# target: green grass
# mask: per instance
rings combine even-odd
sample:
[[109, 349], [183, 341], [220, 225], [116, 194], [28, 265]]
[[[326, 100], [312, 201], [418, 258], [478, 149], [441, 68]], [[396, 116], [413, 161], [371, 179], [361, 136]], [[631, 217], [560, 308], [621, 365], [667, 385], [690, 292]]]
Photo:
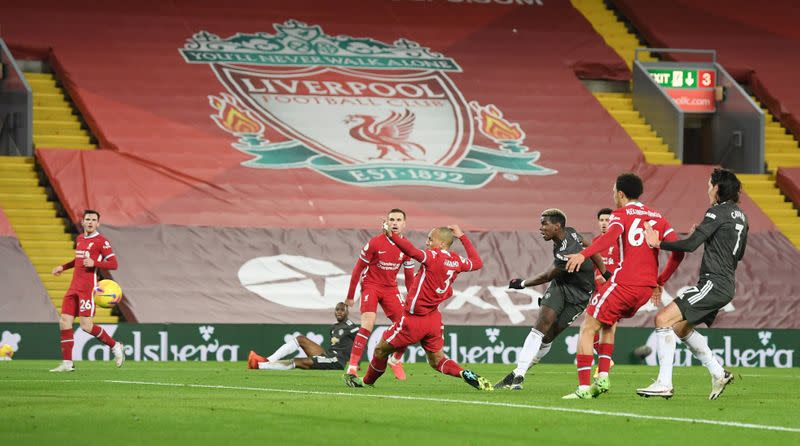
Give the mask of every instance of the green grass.
[[[797, 369], [734, 369], [736, 380], [718, 401], [706, 400], [711, 385], [705, 368], [675, 368], [676, 396], [670, 400], [636, 397], [634, 388], [647, 385], [656, 373], [655, 367], [617, 366], [612, 372], [612, 391], [596, 400], [561, 401], [560, 397], [575, 388], [575, 368], [567, 365], [539, 365], [530, 371], [523, 391], [478, 392], [455, 378], [440, 375], [423, 364], [407, 364], [408, 381], [398, 383], [389, 372], [373, 388], [351, 389], [343, 385], [340, 372], [294, 370], [283, 372], [246, 370], [244, 363], [185, 363], [129, 362], [119, 370], [110, 363], [77, 362], [77, 372], [62, 374], [47, 373], [58, 362], [21, 360], [0, 363], [0, 436], [5, 444], [62, 444], [65, 438], [80, 444], [132, 444], [183, 443], [223, 445], [258, 444], [412, 444], [472, 444], [476, 445], [553, 444], [638, 444], [642, 445], [721, 444], [800, 444], [800, 374]], [[511, 369], [507, 366], [483, 364], [473, 369], [495, 382]], [[695, 422], [691, 419], [791, 428], [793, 432]], [[686, 420], [647, 419], [636, 416], [674, 417]], [[552, 408], [574, 409], [578, 412], [556, 411]], [[168, 386], [142, 383], [176, 384]]]

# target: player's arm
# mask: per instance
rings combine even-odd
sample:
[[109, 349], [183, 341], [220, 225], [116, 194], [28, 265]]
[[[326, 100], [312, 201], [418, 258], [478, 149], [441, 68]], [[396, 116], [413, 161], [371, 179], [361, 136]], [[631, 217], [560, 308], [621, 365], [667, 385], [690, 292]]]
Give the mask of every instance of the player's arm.
[[403, 266], [403, 272], [405, 280], [405, 285], [407, 289], [408, 289], [413, 281], [414, 277], [414, 271], [415, 265], [413, 261], [408, 257], [403, 263], [402, 268]]
[[561, 274], [566, 274], [565, 270], [554, 267], [549, 270], [541, 273], [532, 278], [526, 280], [520, 279], [512, 279], [509, 284], [509, 288], [514, 289], [522, 289], [547, 283], [553, 280]]
[[425, 252], [414, 247], [412, 243], [398, 234], [392, 232], [390, 236], [392, 240], [404, 254], [421, 263], [425, 263], [426, 257]]
[[[610, 272], [608, 272], [605, 264], [602, 257], [599, 253], [592, 254], [590, 257], [596, 268], [604, 280], [608, 281], [612, 276]], [[580, 236], [580, 241], [581, 245], [585, 248], [591, 245], [586, 241], [584, 237]]]
[[608, 249], [623, 232], [623, 227], [621, 221], [617, 220], [610, 224], [606, 233], [595, 239], [589, 247], [583, 249], [580, 253], [567, 256], [568, 260], [566, 266], [566, 271], [571, 272], [577, 271], [583, 263], [585, 259]]
[[373, 245], [375, 244], [368, 242], [362, 249], [351, 273], [351, 278], [345, 303], [350, 308], [353, 304], [355, 290], [362, 277], [363, 272], [368, 266], [374, 254]]
[[473, 271], [481, 269], [483, 265], [482, 260], [470, 240], [458, 225], [449, 225], [448, 228], [452, 230], [454, 235], [460, 240], [466, 252], [468, 258], [464, 261], [462, 261], [462, 271]]
[[[684, 258], [685, 253], [680, 251], [672, 251], [666, 265], [658, 277], [657, 282], [659, 286], [663, 286], [669, 279], [676, 270]], [[664, 239], [664, 243], [669, 243], [678, 240], [678, 238], [674, 231], [672, 231], [667, 233]]]
[[362, 274], [368, 265], [368, 262], [366, 261], [360, 256], [357, 260], [352, 271], [351, 276], [350, 282], [346, 298], [345, 303], [348, 307], [352, 306], [354, 302], [354, 296], [356, 288], [358, 284], [361, 279]]
[[74, 267], [75, 260], [74, 259], [64, 264], [60, 265], [56, 267], [52, 270], [52, 274], [55, 276], [59, 276], [64, 270], [66, 270], [70, 269]]
[[101, 257], [104, 259], [99, 261], [93, 262], [95, 267], [107, 270], [116, 270], [118, 267], [118, 262], [116, 257], [114, 253], [110, 253], [110, 257]]
[[710, 210], [708, 210], [703, 220], [687, 238], [681, 240], [676, 237], [670, 241], [665, 237], [661, 242], [658, 232], [653, 229], [649, 224], [645, 224], [645, 234], [646, 240], [649, 246], [669, 251], [693, 252], [701, 245], [716, 231], [719, 226], [718, 219], [715, 213]]

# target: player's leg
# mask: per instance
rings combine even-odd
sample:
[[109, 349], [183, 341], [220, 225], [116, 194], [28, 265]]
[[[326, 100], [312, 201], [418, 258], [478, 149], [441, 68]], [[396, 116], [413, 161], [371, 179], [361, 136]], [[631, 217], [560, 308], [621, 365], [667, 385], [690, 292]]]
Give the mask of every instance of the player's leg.
[[479, 390], [488, 391], [494, 390], [494, 387], [489, 380], [468, 369], [464, 369], [455, 361], [446, 356], [441, 349], [434, 351], [426, 350], [427, 359], [430, 366], [441, 373], [447, 375], [460, 378], [469, 385]]
[[116, 341], [101, 327], [93, 323], [93, 319], [96, 309], [93, 299], [92, 291], [79, 293], [79, 319], [81, 329], [90, 334], [106, 345], [110, 347], [114, 356], [116, 366], [121, 367], [125, 360], [123, 344]]
[[585, 399], [593, 397], [590, 392], [591, 382], [591, 365], [593, 361], [593, 357], [592, 353], [593, 347], [593, 340], [596, 333], [602, 328], [603, 324], [587, 311], [587, 314], [580, 328], [576, 359], [576, 363], [578, 376], [578, 387], [575, 392], [565, 395], [563, 399]]
[[296, 358], [292, 360], [293, 364], [296, 368], [312, 370], [343, 370], [344, 366], [344, 359], [339, 357], [334, 351], [324, 351], [323, 354], [318, 355], [308, 358]]
[[659, 372], [656, 381], [647, 387], [643, 388], [637, 389], [637, 394], [645, 397], [654, 396], [658, 396], [669, 399], [674, 395], [672, 378], [674, 358], [675, 354], [677, 341], [675, 332], [673, 326], [680, 323], [683, 319], [682, 313], [674, 301], [658, 312], [655, 318], [655, 328], [657, 346], [656, 351], [659, 364]]
[[[383, 292], [378, 296], [380, 304], [387, 318], [393, 323], [399, 322], [404, 312], [404, 304], [401, 294], [397, 292], [396, 287]], [[406, 375], [402, 365], [402, 359], [405, 349], [401, 349], [395, 351], [389, 358], [388, 364], [396, 378], [401, 381], [406, 379]]]
[[295, 338], [299, 346], [305, 353], [309, 357], [324, 355], [326, 352], [324, 348], [315, 342], [310, 339], [302, 335]]
[[373, 385], [383, 374], [385, 372], [389, 356], [395, 352], [395, 347], [390, 344], [383, 338], [376, 347], [373, 353], [373, 357], [363, 380], [363, 383], [369, 385]]
[[676, 333], [689, 348], [697, 359], [708, 369], [711, 375], [712, 389], [708, 399], [715, 400], [723, 393], [726, 386], [733, 381], [733, 375], [722, 367], [710, 349], [706, 338], [697, 332], [694, 327], [700, 323], [704, 323], [710, 327], [713, 323], [719, 310], [731, 301], [731, 296], [726, 293], [714, 291], [712, 281], [706, 281], [700, 289], [700, 294], [691, 298], [687, 298], [686, 293], [674, 302], [680, 309], [685, 320], [674, 327]]
[[73, 325], [75, 316], [78, 314], [78, 303], [77, 294], [73, 294], [68, 291], [65, 295], [62, 304], [61, 314], [59, 322], [61, 344], [62, 362], [56, 368], [49, 370], [52, 372], [61, 372], [74, 371], [74, 367], [72, 359], [72, 355], [74, 344], [74, 336]]
[[470, 370], [464, 369], [452, 359], [446, 357], [443, 352], [444, 342], [444, 327], [441, 320], [441, 313], [436, 312], [430, 314], [417, 324], [418, 328], [418, 335], [420, 344], [426, 352], [429, 365], [440, 373], [455, 377], [459, 377], [471, 386], [479, 390], [488, 391], [494, 391], [492, 383], [487, 379]]
[[596, 346], [598, 357], [597, 377], [595, 377], [595, 384], [598, 386], [601, 393], [607, 392], [611, 383], [608, 378], [613, 362], [612, 358], [614, 349], [615, 341], [616, 324], [608, 326], [604, 325], [600, 332], [599, 341]]
[[551, 332], [558, 317], [557, 309], [552, 306], [559, 306], [563, 307], [563, 299], [559, 302], [550, 302], [554, 298], [549, 298], [542, 302], [537, 320], [526, 338], [518, 357], [516, 368], [499, 382], [493, 386], [497, 389], [502, 389], [521, 390], [527, 370], [533, 365], [536, 358], [542, 345], [545, 334]]
[[[281, 360], [285, 357], [296, 352], [301, 349], [305, 352], [308, 357], [319, 355], [324, 353], [324, 349], [318, 344], [304, 336], [303, 335], [291, 338], [277, 349], [274, 353], [266, 357], [258, 355], [255, 351], [250, 351], [248, 357], [248, 369], [264, 369], [259, 364], [266, 363], [275, 363]], [[267, 368], [270, 369], [284, 369], [282, 368]]]
[[313, 365], [313, 362], [311, 358], [294, 358], [296, 359], [278, 360], [272, 362], [262, 361], [256, 362], [252, 367], [249, 363], [247, 368], [262, 370], [290, 370], [295, 368], [306, 369], [311, 369]]
[[346, 374], [356, 376], [357, 374], [358, 366], [371, 334], [375, 323], [378, 300], [378, 294], [376, 290], [367, 288], [362, 291], [360, 306], [361, 315], [360, 320], [360, 328], [354, 340]]

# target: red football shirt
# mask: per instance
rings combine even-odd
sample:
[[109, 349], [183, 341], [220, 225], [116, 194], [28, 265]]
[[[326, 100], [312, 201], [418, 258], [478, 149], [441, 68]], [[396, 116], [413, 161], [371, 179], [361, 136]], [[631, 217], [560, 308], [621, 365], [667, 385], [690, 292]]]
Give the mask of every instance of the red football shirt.
[[[76, 238], [75, 258], [66, 264], [62, 265], [64, 269], [75, 268], [69, 289], [79, 291], [92, 291], [96, 285], [97, 281], [97, 268], [112, 270], [116, 269], [118, 265], [115, 255], [109, 242], [103, 235], [96, 231], [92, 234], [87, 236], [83, 233]], [[91, 267], [84, 267], [83, 262], [84, 258], [92, 258], [95, 262], [95, 266]]]
[[630, 202], [625, 206], [614, 211], [611, 216], [607, 232], [595, 240], [592, 245], [581, 252], [584, 256], [588, 257], [595, 253], [604, 251], [617, 241], [619, 256], [619, 265], [613, 273], [611, 281], [622, 285], [656, 287], [658, 278], [658, 249], [651, 248], [646, 244], [644, 231], [646, 223], [650, 223], [659, 234], [662, 239], [671, 240], [677, 237], [667, 221], [659, 211], [653, 210], [639, 202]]
[[420, 250], [416, 248], [406, 239], [400, 239], [393, 235], [393, 239], [401, 250], [415, 260], [422, 263], [415, 276], [406, 298], [406, 311], [413, 315], [424, 315], [438, 310], [438, 305], [453, 295], [452, 285], [459, 273], [477, 270], [483, 266], [482, 260], [468, 238], [464, 235], [460, 239], [469, 258], [464, 258], [448, 250]]
[[347, 298], [352, 300], [355, 293], [356, 286], [361, 279], [362, 289], [368, 286], [374, 286], [384, 288], [397, 288], [397, 274], [402, 266], [406, 273], [406, 287], [410, 286], [410, 282], [415, 264], [409, 257], [402, 253], [395, 243], [383, 233], [372, 238], [362, 249], [357, 262], [351, 275], [351, 280]]
[[[619, 264], [619, 243], [613, 243], [609, 248], [600, 253], [607, 271], [613, 274]], [[599, 289], [601, 282], [599, 281], [600, 275], [599, 271], [595, 267], [595, 289]], [[592, 243], [600, 237], [593, 238]]]

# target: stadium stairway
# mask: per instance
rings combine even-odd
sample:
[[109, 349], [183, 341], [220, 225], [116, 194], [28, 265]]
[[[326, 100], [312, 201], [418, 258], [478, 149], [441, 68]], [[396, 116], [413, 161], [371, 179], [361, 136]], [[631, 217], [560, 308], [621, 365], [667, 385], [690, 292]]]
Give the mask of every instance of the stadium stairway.
[[[651, 164], [681, 164], [664, 142], [644, 120], [642, 116], [634, 109], [630, 93], [617, 93], [595, 92], [595, 97], [620, 124], [627, 132], [643, 153], [647, 162]], [[595, 30], [605, 41], [625, 62], [631, 69], [634, 56], [634, 49], [643, 46], [638, 38], [606, 5], [602, 0], [571, 0], [573, 7], [577, 10], [588, 20]], [[649, 53], [642, 55], [641, 60], [646, 61], [657, 61]]]
[[630, 93], [594, 92], [595, 97], [618, 122], [642, 151], [647, 162], [651, 164], [668, 165], [677, 165], [682, 164], [675, 155], [638, 112], [634, 109]]
[[[59, 277], [51, 275], [52, 268], [74, 257], [74, 243], [64, 220], [58, 216], [55, 204], [50, 201], [37, 173], [34, 157], [0, 157], [0, 203], [20, 242], [43, 283], [56, 309], [60, 310], [63, 297], [72, 278], [72, 270], [68, 270]], [[34, 143], [36, 147], [90, 150], [97, 147], [90, 142], [90, 136], [81, 128], [81, 124], [52, 75], [39, 73], [24, 73], [33, 91], [34, 113]], [[111, 309], [97, 308], [95, 321], [99, 323], [116, 323], [120, 318], [111, 315]]]
[[757, 98], [753, 97], [765, 113], [765, 158], [768, 174], [739, 175], [743, 183], [743, 188], [747, 193], [793, 244], [800, 251], [800, 219], [790, 200], [785, 197], [777, 186], [775, 175], [779, 167], [795, 167], [800, 166], [800, 148], [797, 141], [766, 108], [761, 105]]
[[34, 145], [38, 148], [52, 148], [90, 150], [96, 149], [96, 145], [91, 142], [91, 138], [87, 131], [83, 129], [77, 115], [65, 96], [64, 92], [57, 84], [53, 75], [48, 73], [35, 73], [25, 72], [25, 76], [33, 92], [33, 108], [34, 126], [33, 137]]
[[[573, 7], [583, 15], [590, 23], [598, 34], [602, 36], [607, 45], [613, 49], [625, 62], [631, 70], [634, 56], [634, 50], [638, 47], [644, 47], [637, 36], [622, 22], [612, 10], [608, 8], [603, 0], [571, 0]], [[641, 56], [640, 60], [647, 62], [658, 61], [648, 53]]]

